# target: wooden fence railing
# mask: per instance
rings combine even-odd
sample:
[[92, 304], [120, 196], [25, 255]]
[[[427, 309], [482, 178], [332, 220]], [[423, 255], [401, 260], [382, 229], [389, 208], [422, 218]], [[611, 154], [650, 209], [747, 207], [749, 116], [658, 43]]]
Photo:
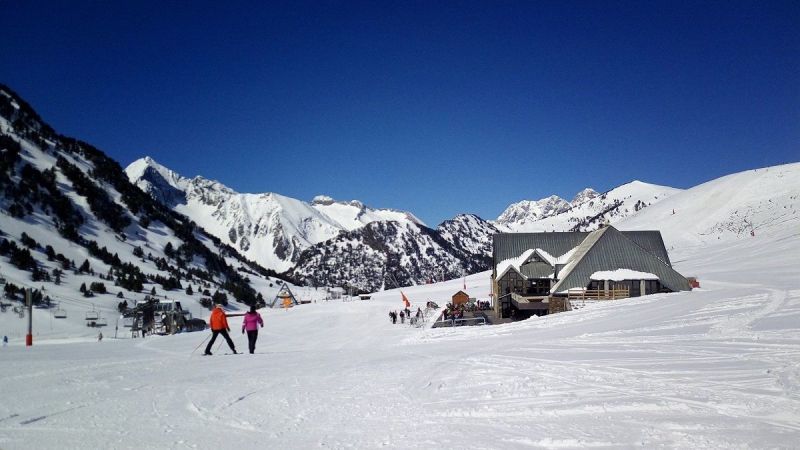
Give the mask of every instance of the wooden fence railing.
[[599, 290], [589, 290], [577, 289], [568, 291], [568, 300], [615, 300], [629, 297], [629, 289], [619, 289]]

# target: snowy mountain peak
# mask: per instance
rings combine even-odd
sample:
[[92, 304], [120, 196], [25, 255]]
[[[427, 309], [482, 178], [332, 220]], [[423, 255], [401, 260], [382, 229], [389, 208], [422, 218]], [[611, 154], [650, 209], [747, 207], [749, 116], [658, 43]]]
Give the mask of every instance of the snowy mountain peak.
[[599, 196], [600, 194], [591, 188], [586, 188], [577, 194], [570, 203], [574, 206]]
[[494, 221], [497, 226], [514, 232], [561, 231], [586, 231], [595, 229], [601, 224], [607, 222], [612, 224], [672, 195], [680, 190], [669, 187], [656, 185], [634, 180], [600, 194], [589, 187], [578, 193], [570, 204], [555, 195], [538, 201], [523, 201], [511, 205]]
[[520, 226], [567, 210], [571, 205], [563, 199], [555, 195], [550, 196], [536, 201], [529, 200], [525, 200], [512, 204], [497, 218], [496, 223], [508, 227]]
[[131, 163], [125, 170], [126, 173], [130, 179], [143, 177], [146, 172], [153, 171], [171, 184], [175, 183], [176, 184], [186, 179], [175, 172], [160, 164], [148, 155]]
[[168, 206], [173, 207], [178, 204], [186, 203], [185, 188], [189, 181], [173, 171], [158, 163], [152, 157], [147, 156], [131, 163], [125, 170], [129, 180], [145, 192], [158, 201]]
[[318, 195], [313, 198], [312, 202], [312, 205], [330, 205], [334, 203], [335, 203], [335, 201], [332, 197], [324, 195]]
[[309, 203], [275, 193], [245, 194], [237, 192], [219, 182], [198, 176], [188, 179], [165, 167], [148, 156], [134, 162], [125, 169], [130, 181], [161, 202], [189, 217], [207, 231], [233, 246], [246, 257], [278, 271], [284, 271], [292, 267], [303, 250], [313, 245], [330, 239], [341, 232], [354, 230], [376, 221], [391, 221], [424, 225], [419, 219], [407, 212], [388, 209], [373, 209], [356, 200], [340, 202], [327, 195], [318, 195]]

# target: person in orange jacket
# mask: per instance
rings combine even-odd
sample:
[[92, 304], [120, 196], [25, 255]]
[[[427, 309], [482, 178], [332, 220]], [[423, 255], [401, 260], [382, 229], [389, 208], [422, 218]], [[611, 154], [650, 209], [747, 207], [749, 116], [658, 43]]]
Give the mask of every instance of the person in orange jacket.
[[205, 350], [205, 355], [212, 355], [211, 349], [216, 339], [218, 334], [220, 334], [224, 337], [232, 352], [235, 354], [237, 353], [233, 342], [228, 333], [230, 329], [228, 325], [226, 316], [221, 304], [217, 303], [216, 306], [212, 312], [209, 320], [212, 333], [212, 337]]

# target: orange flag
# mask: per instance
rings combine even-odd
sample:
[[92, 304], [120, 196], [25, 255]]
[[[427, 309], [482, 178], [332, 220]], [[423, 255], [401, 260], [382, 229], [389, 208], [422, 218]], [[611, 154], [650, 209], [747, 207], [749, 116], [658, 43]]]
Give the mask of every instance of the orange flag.
[[403, 292], [401, 291], [402, 300], [404, 303], [406, 308], [409, 308], [411, 304], [410, 303], [410, 302]]

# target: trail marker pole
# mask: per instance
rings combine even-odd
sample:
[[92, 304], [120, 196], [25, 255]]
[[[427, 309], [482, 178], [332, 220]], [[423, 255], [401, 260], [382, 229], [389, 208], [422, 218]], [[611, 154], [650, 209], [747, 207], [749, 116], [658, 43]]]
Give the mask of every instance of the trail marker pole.
[[26, 304], [28, 308], [28, 332], [26, 336], [26, 346], [33, 346], [32, 327], [32, 292], [30, 288], [27, 288], [25, 291]]

